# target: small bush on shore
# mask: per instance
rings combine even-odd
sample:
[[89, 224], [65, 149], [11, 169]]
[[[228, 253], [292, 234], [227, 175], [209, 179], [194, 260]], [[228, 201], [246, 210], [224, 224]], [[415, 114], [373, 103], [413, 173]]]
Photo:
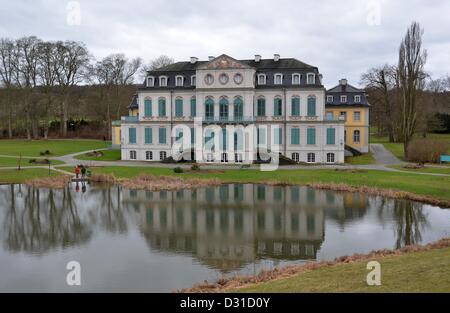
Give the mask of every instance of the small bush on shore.
[[412, 162], [423, 163], [438, 163], [440, 156], [446, 154], [450, 148], [450, 143], [446, 143], [441, 140], [430, 139], [424, 138], [419, 138], [417, 139], [413, 139], [409, 144], [407, 149], [408, 155], [408, 161]]
[[191, 170], [196, 171], [200, 170], [200, 166], [196, 163], [191, 166]]
[[178, 167], [176, 167], [173, 169], [174, 173], [183, 173], [184, 172], [182, 168]]

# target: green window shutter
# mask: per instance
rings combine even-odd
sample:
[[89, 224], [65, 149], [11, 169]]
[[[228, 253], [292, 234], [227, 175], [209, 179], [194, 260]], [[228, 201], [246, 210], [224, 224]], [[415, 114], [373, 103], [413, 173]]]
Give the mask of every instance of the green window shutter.
[[176, 99], [175, 102], [175, 116], [178, 117], [182, 117], [183, 115], [183, 100], [181, 99]]
[[196, 100], [197, 99], [193, 98], [190, 103], [191, 116], [194, 117], [196, 116]]
[[227, 133], [225, 128], [223, 128], [221, 134], [221, 149], [223, 150], [227, 149]]
[[282, 129], [280, 128], [275, 128], [274, 131], [274, 143], [277, 144], [282, 144]]
[[282, 114], [282, 100], [279, 98], [275, 98], [274, 101], [274, 116], [281, 116]]
[[257, 143], [263, 145], [267, 144], [266, 143], [266, 129], [260, 128], [258, 128], [257, 131]]
[[336, 144], [335, 143], [335, 128], [327, 128], [327, 144], [332, 145]]
[[291, 131], [291, 144], [296, 144], [296, 145], [300, 144], [300, 129], [298, 128], [292, 128]]
[[152, 128], [145, 128], [145, 144], [151, 144], [152, 142]]
[[159, 128], [159, 143], [162, 144], [166, 144], [166, 128]]
[[236, 132], [234, 134], [234, 149], [237, 150], [242, 150], [243, 148], [243, 131], [241, 130], [236, 130]]
[[292, 116], [299, 116], [300, 114], [300, 99], [298, 98], [293, 98], [292, 101], [292, 105], [291, 112]]
[[257, 116], [265, 116], [265, 99], [258, 99], [257, 102]]
[[145, 117], [149, 117], [152, 116], [152, 101], [150, 99], [146, 99], [145, 101], [144, 99], [144, 115]]
[[166, 103], [165, 99], [160, 99], [158, 102], [158, 115], [161, 117], [165, 117], [166, 115]]
[[131, 144], [135, 144], [136, 142], [136, 128], [129, 128], [129, 143]]
[[308, 98], [307, 115], [310, 116], [316, 116], [316, 101], [315, 97], [310, 97]]
[[195, 142], [195, 130], [194, 128], [190, 128], [191, 142], [191, 144], [194, 144]]
[[307, 131], [307, 144], [310, 145], [314, 145], [316, 142], [316, 132], [315, 128], [308, 128]]

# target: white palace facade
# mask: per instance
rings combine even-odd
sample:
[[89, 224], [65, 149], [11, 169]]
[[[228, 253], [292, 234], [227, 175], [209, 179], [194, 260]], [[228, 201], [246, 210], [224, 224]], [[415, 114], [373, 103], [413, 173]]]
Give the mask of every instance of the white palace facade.
[[258, 54], [252, 60], [237, 60], [226, 55], [215, 57], [210, 57], [208, 61], [200, 61], [193, 56], [190, 61], [176, 63], [148, 72], [145, 82], [139, 89], [130, 106], [130, 112], [137, 112], [121, 118], [120, 126], [121, 160], [162, 161], [170, 157], [176, 160], [193, 158], [202, 163], [232, 163], [237, 162], [250, 163], [256, 160], [266, 160], [280, 153], [296, 162], [313, 163], [344, 163], [344, 121], [340, 119], [333, 120], [325, 119], [325, 91], [318, 68], [292, 58], [281, 58], [277, 55], [270, 59], [263, 59]]

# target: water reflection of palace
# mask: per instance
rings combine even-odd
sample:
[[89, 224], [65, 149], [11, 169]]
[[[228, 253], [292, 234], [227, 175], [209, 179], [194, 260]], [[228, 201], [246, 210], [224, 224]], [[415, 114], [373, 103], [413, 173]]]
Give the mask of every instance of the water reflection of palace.
[[124, 190], [124, 203], [133, 205], [140, 213], [143, 232], [152, 249], [192, 253], [211, 266], [225, 270], [235, 269], [256, 259], [271, 257], [277, 259], [314, 259], [324, 239], [324, 211], [336, 211], [343, 207], [344, 195], [297, 186], [277, 186], [242, 184], [220, 186], [195, 190], [167, 191], [156, 192], [132, 190]]

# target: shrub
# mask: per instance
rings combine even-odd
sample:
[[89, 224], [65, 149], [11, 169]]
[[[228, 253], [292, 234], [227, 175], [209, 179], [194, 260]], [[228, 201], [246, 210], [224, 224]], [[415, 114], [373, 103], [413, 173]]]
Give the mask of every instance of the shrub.
[[173, 169], [174, 173], [183, 173], [183, 169], [179, 167], [176, 167]]
[[407, 150], [408, 156], [407, 160], [411, 162], [426, 163], [438, 163], [439, 161], [440, 155], [447, 154], [450, 147], [450, 143], [443, 142], [442, 140], [429, 139], [425, 138], [420, 138], [414, 139], [409, 143]]
[[196, 163], [195, 163], [191, 166], [191, 170], [196, 171], [200, 170], [200, 166]]

